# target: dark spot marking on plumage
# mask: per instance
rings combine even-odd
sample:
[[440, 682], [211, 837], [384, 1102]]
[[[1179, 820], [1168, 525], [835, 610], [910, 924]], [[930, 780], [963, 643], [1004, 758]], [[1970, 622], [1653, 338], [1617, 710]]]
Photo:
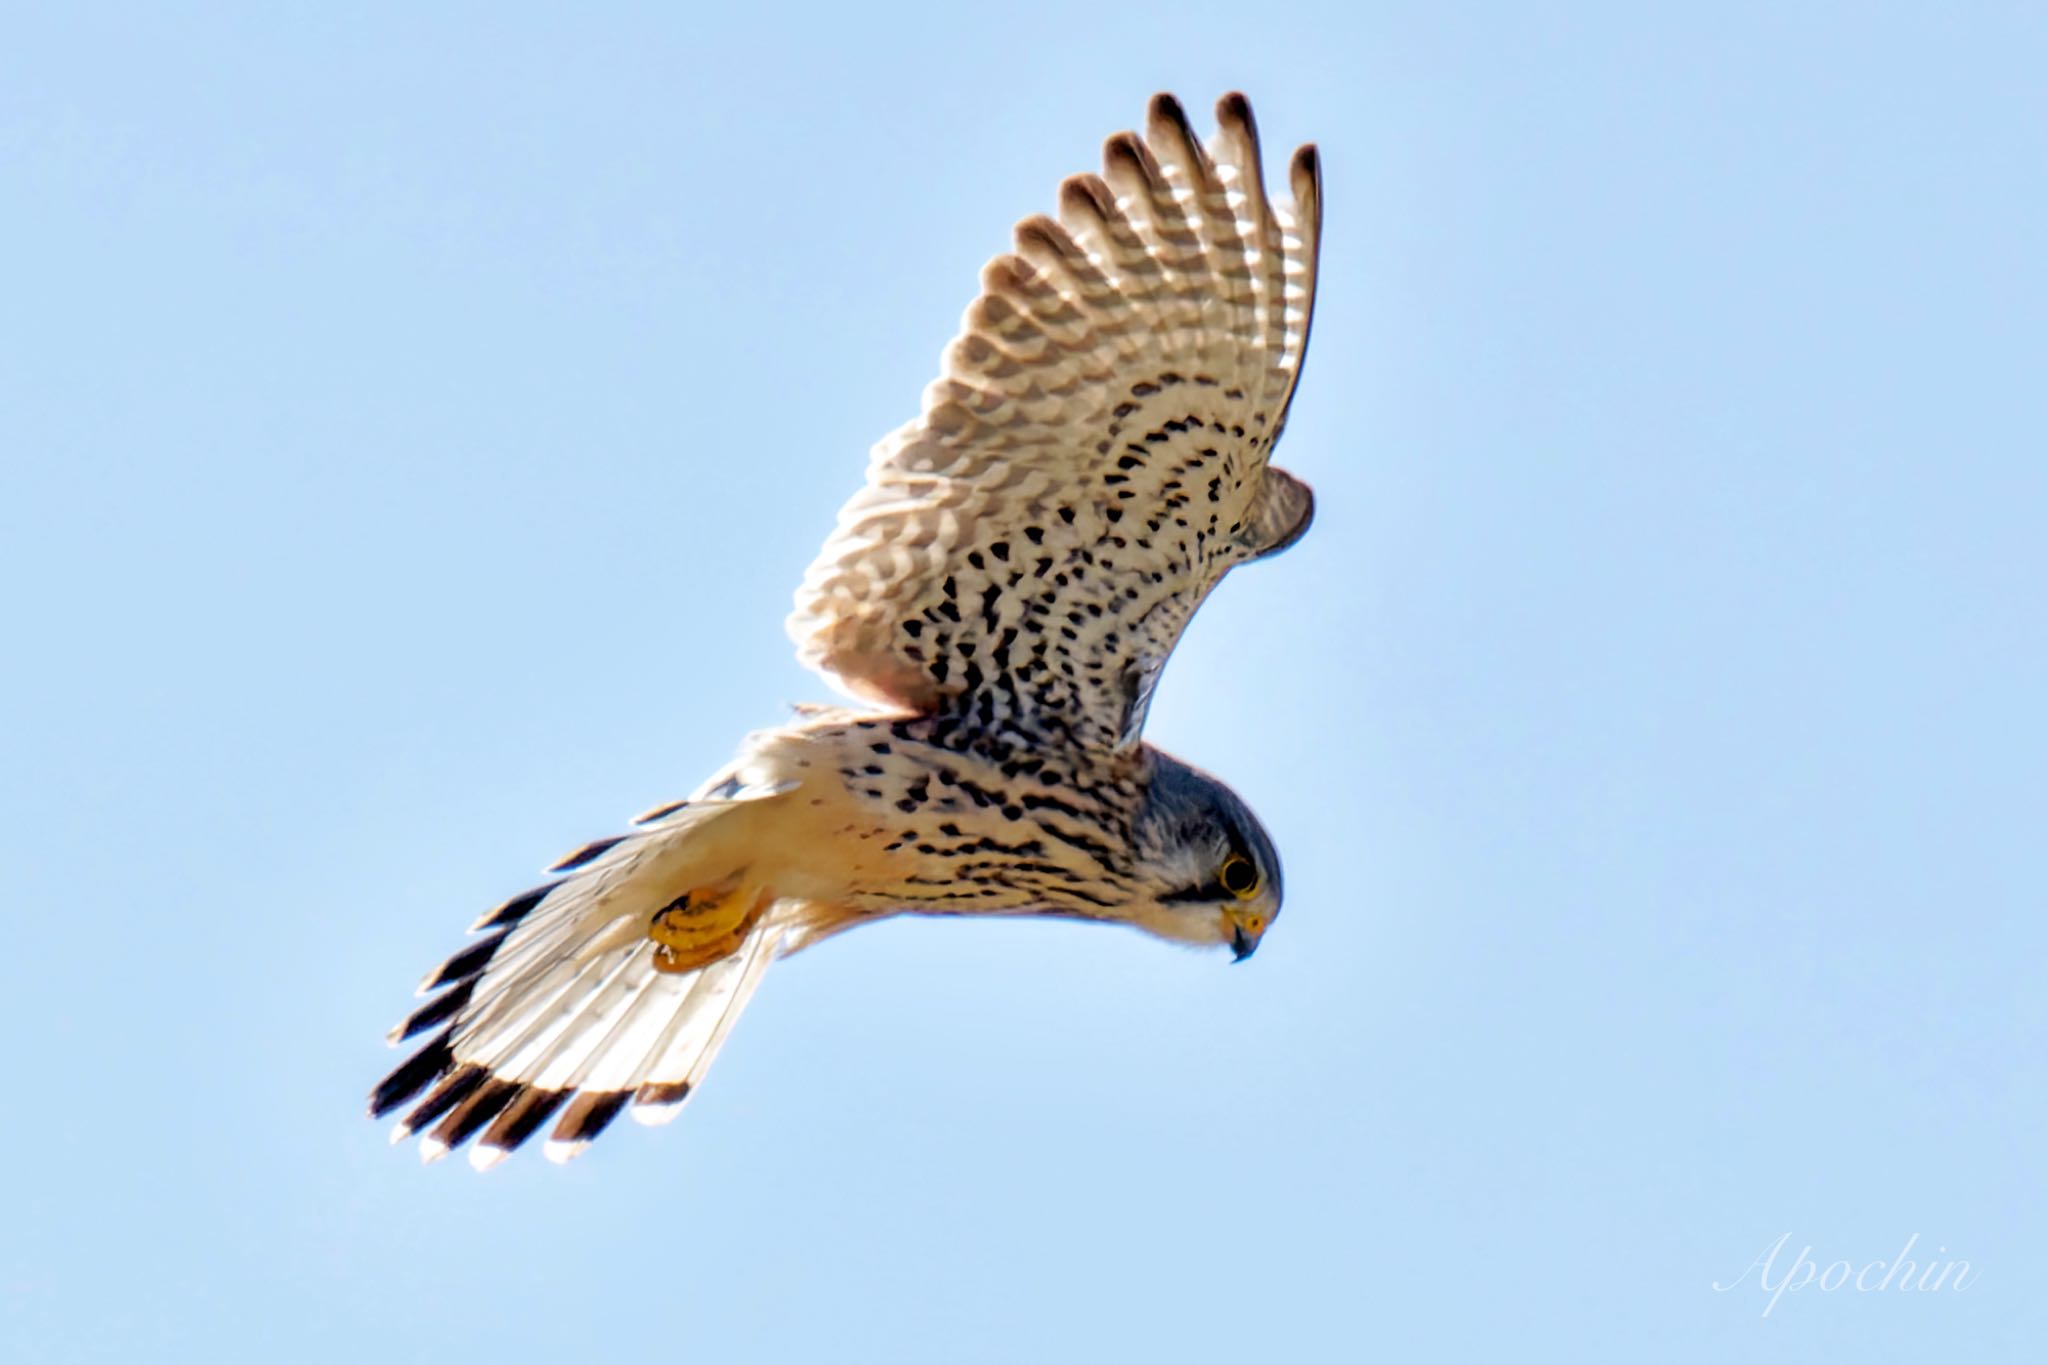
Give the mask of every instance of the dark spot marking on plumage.
[[1117, 405], [1113, 410], [1112, 416], [1119, 421], [1130, 416], [1138, 410], [1139, 404], [1132, 402], [1125, 402]]
[[1003, 593], [999, 585], [991, 584], [982, 594], [982, 618], [987, 629], [992, 631], [997, 628], [999, 620], [996, 605]]
[[1110, 849], [1099, 841], [1077, 831], [1066, 830], [1056, 825], [1047, 824], [1042, 826], [1046, 833], [1093, 858], [1101, 867], [1110, 868], [1115, 860]]
[[665, 1082], [651, 1082], [642, 1084], [634, 1093], [634, 1104], [669, 1107], [682, 1103], [690, 1095], [691, 1087], [689, 1081]]
[[481, 1145], [509, 1152], [523, 1144], [574, 1092], [564, 1089], [544, 1089], [532, 1086], [523, 1086], [518, 1094], [497, 1117], [479, 1141]]
[[913, 638], [919, 637], [923, 630], [924, 624], [921, 620], [913, 619], [906, 619], [902, 624], [902, 628], [905, 633]]
[[470, 1097], [451, 1112], [432, 1133], [433, 1138], [451, 1148], [458, 1147], [496, 1116], [525, 1088], [518, 1082], [493, 1078], [483, 1085]]
[[1121, 521], [1123, 514], [1123, 509], [1113, 506], [1106, 509], [1104, 514], [1107, 520], [1114, 524]]
[[1068, 874], [1066, 869], [1056, 864], [1039, 861], [1023, 861], [1010, 864], [1006, 871], [1013, 872], [1024, 872], [1064, 879]]
[[[956, 623], [960, 622], [962, 618], [957, 606], [953, 601], [949, 600], [938, 605], [937, 609], [938, 613], [950, 621]], [[949, 578], [948, 583], [952, 582]]]
[[950, 659], [942, 656], [933, 660], [930, 666], [930, 673], [936, 681], [943, 683], [950, 674], [951, 666]]
[[986, 570], [986, 560], [980, 550], [973, 550], [968, 553], [967, 558], [971, 566], [978, 570]]
[[466, 1064], [445, 1077], [437, 1087], [403, 1121], [408, 1132], [416, 1132], [433, 1122], [466, 1097], [489, 1077], [489, 1072], [481, 1066]]
[[919, 807], [919, 803], [906, 797], [898, 800], [895, 804], [898, 809], [906, 813], [915, 812]]
[[1062, 885], [1063, 894], [1100, 908], [1110, 908], [1115, 906], [1116, 902], [1084, 890], [1069, 877]]
[[633, 1093], [627, 1090], [580, 1092], [564, 1112], [552, 1135], [553, 1140], [565, 1143], [584, 1142], [594, 1139], [619, 1115]]
[[1156, 444], [1160, 444], [1166, 442], [1169, 438], [1165, 432], [1157, 431], [1148, 434], [1143, 438], [1147, 443]]
[[1113, 473], [1103, 475], [1104, 485], [1112, 487], [1128, 483], [1130, 479], [1128, 475]]
[[451, 1017], [468, 1003], [475, 989], [476, 979], [472, 978], [437, 996], [408, 1017], [397, 1033], [394, 1042], [408, 1041]]
[[999, 561], [1008, 562], [1010, 548], [1007, 541], [998, 541], [992, 543], [988, 549]]
[[1075, 513], [1072, 508], [1064, 506], [1058, 509], [1058, 514], [1063, 522], [1071, 524], [1075, 521]]
[[431, 1040], [386, 1076], [372, 1092], [369, 1103], [369, 1116], [374, 1119], [380, 1119], [412, 1098], [453, 1065], [451, 1043], [452, 1029]]
[[1025, 527], [1025, 534], [1028, 540], [1034, 545], [1042, 545], [1044, 537], [1044, 528], [1033, 526]]
[[955, 598], [957, 594], [957, 586], [955, 576], [949, 575], [943, 582], [941, 586], [943, 595], [949, 600]]
[[1006, 804], [1001, 808], [1001, 813], [1006, 820], [1015, 821], [1022, 817], [1023, 811], [1022, 807], [1016, 804]]
[[970, 780], [962, 779], [958, 784], [961, 790], [980, 808], [987, 808], [1001, 804], [1000, 797]]
[[882, 765], [871, 763], [863, 766], [862, 773], [868, 776], [880, 776], [886, 771]]
[[480, 940], [449, 958], [428, 980], [422, 989], [430, 991], [479, 975], [510, 931], [507, 928]]
[[1030, 810], [1052, 810], [1073, 819], [1083, 820], [1087, 818], [1083, 810], [1070, 802], [1059, 798], [1033, 793], [1029, 793], [1021, 797], [1021, 805]]
[[[556, 884], [552, 883], [528, 890], [506, 901], [475, 926], [479, 930], [508, 928], [521, 922], [554, 888]], [[678, 802], [674, 807], [679, 808], [686, 803]]]
[[1233, 388], [1225, 390], [1224, 397], [1228, 400], [1233, 401], [1242, 401], [1246, 395], [1241, 388]]
[[622, 841], [623, 836], [612, 836], [592, 841], [559, 861], [546, 870], [552, 873], [569, 872], [585, 866]]
[[1139, 381], [1131, 386], [1131, 392], [1134, 397], [1142, 398], [1150, 396], [1159, 392], [1159, 386], [1153, 382]]
[[1124, 470], [1133, 469], [1145, 463], [1140, 455], [1126, 454], [1119, 457], [1117, 461], [1118, 468]]

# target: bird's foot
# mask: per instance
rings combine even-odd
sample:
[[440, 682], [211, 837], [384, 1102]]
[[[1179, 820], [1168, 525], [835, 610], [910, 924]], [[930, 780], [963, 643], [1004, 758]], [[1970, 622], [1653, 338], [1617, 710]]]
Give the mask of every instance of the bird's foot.
[[647, 935], [655, 944], [653, 964], [659, 972], [678, 974], [694, 971], [735, 951], [742, 944], [769, 898], [755, 886], [729, 885], [699, 888], [681, 894], [652, 916]]

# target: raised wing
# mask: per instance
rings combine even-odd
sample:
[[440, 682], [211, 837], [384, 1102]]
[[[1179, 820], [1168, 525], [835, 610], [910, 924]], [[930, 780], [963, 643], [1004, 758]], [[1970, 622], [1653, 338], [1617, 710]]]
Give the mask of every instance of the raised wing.
[[1292, 208], [1267, 201], [1251, 109], [1241, 94], [1218, 102], [1219, 134], [1205, 150], [1171, 95], [1153, 98], [1146, 141], [1126, 132], [1107, 140], [1104, 174], [1071, 177], [1061, 186], [1059, 222], [1040, 215], [1018, 224], [1015, 252], [994, 259], [916, 419], [875, 446], [865, 487], [850, 501], [799, 591], [789, 628], [802, 658], [859, 697], [956, 717], [965, 732], [1112, 747], [1135, 742], [1157, 674], [1207, 591], [1235, 564], [1286, 548], [1307, 528], [1313, 501], [1306, 485], [1268, 464], [1299, 375], [1311, 321], [1321, 204], [1315, 148], [1300, 148], [1290, 165]]

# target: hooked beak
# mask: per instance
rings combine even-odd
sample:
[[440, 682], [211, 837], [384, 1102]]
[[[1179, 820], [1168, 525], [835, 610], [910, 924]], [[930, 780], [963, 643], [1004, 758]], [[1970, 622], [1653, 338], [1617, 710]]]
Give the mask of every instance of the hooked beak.
[[1236, 962], [1243, 962], [1255, 952], [1270, 922], [1271, 912], [1263, 903], [1232, 907], [1225, 910], [1225, 919], [1229, 932], [1229, 941]]

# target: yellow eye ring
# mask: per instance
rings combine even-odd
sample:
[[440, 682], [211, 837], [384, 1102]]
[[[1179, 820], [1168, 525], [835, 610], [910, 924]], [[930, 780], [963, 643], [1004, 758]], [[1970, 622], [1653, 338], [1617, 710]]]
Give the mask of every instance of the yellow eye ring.
[[1218, 880], [1225, 890], [1239, 900], [1249, 900], [1257, 894], [1260, 883], [1259, 873], [1249, 859], [1239, 854], [1232, 854], [1223, 861], [1218, 873]]

